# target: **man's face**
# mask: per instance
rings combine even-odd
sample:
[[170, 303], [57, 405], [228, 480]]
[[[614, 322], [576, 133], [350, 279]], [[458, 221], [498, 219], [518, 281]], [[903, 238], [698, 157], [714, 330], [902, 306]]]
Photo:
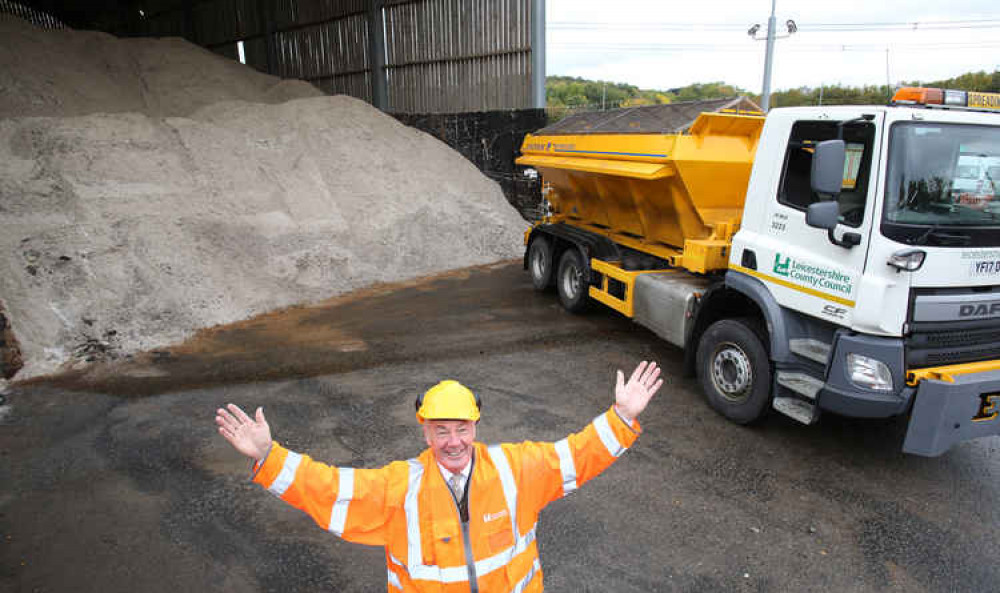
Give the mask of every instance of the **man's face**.
[[426, 420], [423, 425], [424, 434], [427, 444], [433, 452], [437, 461], [446, 469], [454, 473], [460, 472], [471, 460], [476, 432], [476, 422], [467, 420]]

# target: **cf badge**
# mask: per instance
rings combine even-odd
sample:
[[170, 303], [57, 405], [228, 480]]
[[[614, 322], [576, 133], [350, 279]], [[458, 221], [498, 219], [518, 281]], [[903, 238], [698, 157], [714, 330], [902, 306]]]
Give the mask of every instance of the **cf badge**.
[[974, 421], [987, 421], [996, 418], [1000, 413], [997, 409], [997, 404], [1000, 399], [1000, 393], [984, 393], [979, 395], [981, 402], [977, 414], [971, 419]]

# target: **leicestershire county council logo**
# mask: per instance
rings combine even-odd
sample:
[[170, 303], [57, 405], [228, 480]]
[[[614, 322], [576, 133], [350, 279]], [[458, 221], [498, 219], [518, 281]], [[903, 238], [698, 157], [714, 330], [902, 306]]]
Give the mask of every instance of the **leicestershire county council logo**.
[[853, 289], [853, 281], [850, 275], [833, 269], [810, 263], [796, 260], [789, 256], [784, 256], [780, 253], [776, 253], [773, 268], [774, 275], [786, 277], [799, 284], [823, 291], [831, 291], [849, 296]]
[[774, 267], [773, 269], [774, 273], [787, 277], [789, 275], [789, 271], [791, 260], [790, 256], [786, 256], [784, 262], [781, 261], [781, 254], [777, 253], [775, 259]]

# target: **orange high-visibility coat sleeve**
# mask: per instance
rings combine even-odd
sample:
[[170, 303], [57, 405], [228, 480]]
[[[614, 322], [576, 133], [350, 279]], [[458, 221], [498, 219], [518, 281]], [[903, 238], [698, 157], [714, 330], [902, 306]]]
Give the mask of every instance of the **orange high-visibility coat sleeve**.
[[627, 425], [612, 407], [580, 431], [556, 442], [527, 442], [504, 446], [519, 488], [518, 508], [530, 512], [526, 515], [519, 513], [519, 517], [532, 517], [549, 503], [573, 491], [605, 470], [634, 443], [641, 431], [638, 420], [633, 420], [632, 426]]
[[349, 541], [363, 544], [385, 546], [387, 539], [387, 524], [393, 509], [398, 507], [401, 496], [392, 485], [406, 482], [392, 479], [401, 472], [406, 475], [406, 462], [395, 462], [378, 469], [359, 469], [330, 466], [286, 449], [275, 442], [263, 464], [257, 468], [253, 480], [290, 505], [305, 512], [321, 527]]

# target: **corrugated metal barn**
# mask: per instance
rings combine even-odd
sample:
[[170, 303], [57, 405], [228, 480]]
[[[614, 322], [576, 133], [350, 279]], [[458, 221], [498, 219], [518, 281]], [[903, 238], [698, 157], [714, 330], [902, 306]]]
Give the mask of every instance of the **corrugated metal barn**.
[[388, 112], [447, 113], [544, 108], [544, 59], [543, 52], [544, 0], [91, 0], [85, 3], [63, 0], [0, 0], [0, 12], [17, 15], [40, 26], [99, 30], [118, 36], [178, 36], [232, 59], [241, 59], [257, 70], [280, 77], [306, 80], [327, 93], [349, 95], [363, 99]]

